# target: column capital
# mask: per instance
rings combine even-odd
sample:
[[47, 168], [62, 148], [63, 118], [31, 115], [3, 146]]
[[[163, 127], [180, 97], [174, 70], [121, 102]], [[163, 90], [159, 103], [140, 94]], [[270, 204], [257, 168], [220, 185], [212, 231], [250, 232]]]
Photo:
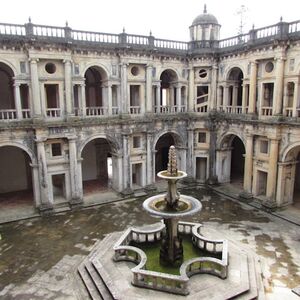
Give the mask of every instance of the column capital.
[[277, 62], [275, 63], [279, 62], [283, 62], [287, 60], [286, 56], [277, 56], [279, 57], [275, 57], [274, 60]]
[[35, 138], [35, 142], [38, 144], [40, 144], [44, 143], [47, 139], [47, 137], [37, 137], [39, 138]]
[[38, 58], [29, 58], [28, 60], [31, 64], [35, 64], [40, 61], [39, 60]]
[[147, 64], [146, 67], [148, 69], [152, 69], [153, 67], [153, 65], [151, 64]]
[[65, 64], [71, 64], [72, 62], [72, 60], [70, 59], [64, 59], [63, 62]]

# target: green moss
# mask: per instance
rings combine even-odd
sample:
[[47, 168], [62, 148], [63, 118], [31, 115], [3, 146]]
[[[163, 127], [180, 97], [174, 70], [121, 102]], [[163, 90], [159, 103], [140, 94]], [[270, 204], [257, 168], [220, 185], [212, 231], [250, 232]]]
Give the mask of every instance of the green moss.
[[[147, 270], [151, 271], [155, 271], [164, 273], [176, 275], [180, 275], [179, 268], [181, 267], [168, 265], [168, 266], [160, 264], [160, 242], [154, 243], [131, 243], [130, 245], [134, 246], [143, 250], [147, 257], [147, 261], [146, 266]], [[222, 258], [218, 255], [216, 256], [201, 250], [194, 246], [189, 238], [184, 237], [182, 242], [183, 246], [184, 259], [183, 260], [184, 262], [190, 259], [198, 257], [211, 257]], [[207, 266], [208, 267], [210, 266], [210, 262], [206, 262]], [[215, 263], [213, 267], [218, 267]]]

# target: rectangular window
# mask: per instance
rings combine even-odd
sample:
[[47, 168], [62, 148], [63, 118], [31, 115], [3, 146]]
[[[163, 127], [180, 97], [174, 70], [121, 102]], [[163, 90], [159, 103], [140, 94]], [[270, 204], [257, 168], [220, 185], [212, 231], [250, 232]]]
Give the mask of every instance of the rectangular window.
[[206, 132], [199, 132], [198, 135], [198, 143], [206, 143]]
[[141, 148], [141, 136], [133, 136], [133, 148]]
[[47, 108], [59, 108], [59, 103], [58, 88], [58, 84], [45, 84], [45, 89], [47, 105]]
[[208, 86], [197, 86], [197, 104], [201, 104], [208, 101]]
[[289, 60], [289, 69], [290, 71], [294, 71], [294, 69], [295, 59], [293, 58]]
[[79, 65], [78, 64], [74, 64], [74, 74], [77, 75], [79, 74]]
[[268, 148], [269, 144], [267, 140], [261, 140], [260, 143], [260, 153], [267, 154], [268, 154]]
[[263, 106], [269, 107], [273, 106], [273, 97], [274, 87], [274, 83], [264, 83], [263, 86]]
[[138, 85], [130, 85], [130, 106], [139, 106], [140, 104], [140, 86]]
[[62, 155], [61, 143], [52, 143], [51, 146], [51, 152], [53, 157], [60, 156]]
[[113, 76], [117, 76], [117, 66], [116, 65], [112, 65], [112, 74]]
[[26, 62], [22, 61], [20, 63], [20, 70], [22, 74], [26, 73]]

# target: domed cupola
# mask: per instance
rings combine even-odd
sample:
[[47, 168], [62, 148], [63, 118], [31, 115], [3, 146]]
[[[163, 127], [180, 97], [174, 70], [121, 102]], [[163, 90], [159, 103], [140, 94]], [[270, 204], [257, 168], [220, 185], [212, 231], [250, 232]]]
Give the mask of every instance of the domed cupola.
[[195, 18], [191, 26], [190, 27], [190, 33], [191, 41], [215, 41], [219, 40], [219, 35], [221, 26], [214, 15], [207, 13], [206, 5], [205, 3], [203, 14], [201, 14]]

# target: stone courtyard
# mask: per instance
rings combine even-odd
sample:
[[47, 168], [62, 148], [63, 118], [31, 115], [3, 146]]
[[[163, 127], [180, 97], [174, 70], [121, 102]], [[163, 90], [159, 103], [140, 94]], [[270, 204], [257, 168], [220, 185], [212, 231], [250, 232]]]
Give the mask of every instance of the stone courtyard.
[[[0, 226], [1, 239], [0, 244], [0, 299], [84, 299], [88, 297], [83, 288], [75, 284], [76, 268], [89, 252], [97, 241], [101, 240], [109, 233], [123, 230], [131, 226], [140, 226], [157, 222], [143, 211], [142, 204], [145, 198], [141, 197], [74, 211], [63, 212], [49, 217], [31, 219], [4, 224]], [[219, 195], [212, 191], [200, 188], [193, 189], [181, 189], [182, 193], [196, 197], [202, 202], [203, 211], [186, 220], [200, 222], [208, 228], [217, 230], [221, 236], [245, 247], [259, 256], [263, 275], [263, 281], [267, 299], [300, 299], [290, 290], [300, 285], [300, 255], [298, 249], [300, 245], [300, 239], [299, 226], [286, 221], [273, 215], [260, 211], [243, 203]], [[171, 296], [158, 291], [159, 299]], [[201, 280], [202, 275], [196, 275], [195, 280]]]

